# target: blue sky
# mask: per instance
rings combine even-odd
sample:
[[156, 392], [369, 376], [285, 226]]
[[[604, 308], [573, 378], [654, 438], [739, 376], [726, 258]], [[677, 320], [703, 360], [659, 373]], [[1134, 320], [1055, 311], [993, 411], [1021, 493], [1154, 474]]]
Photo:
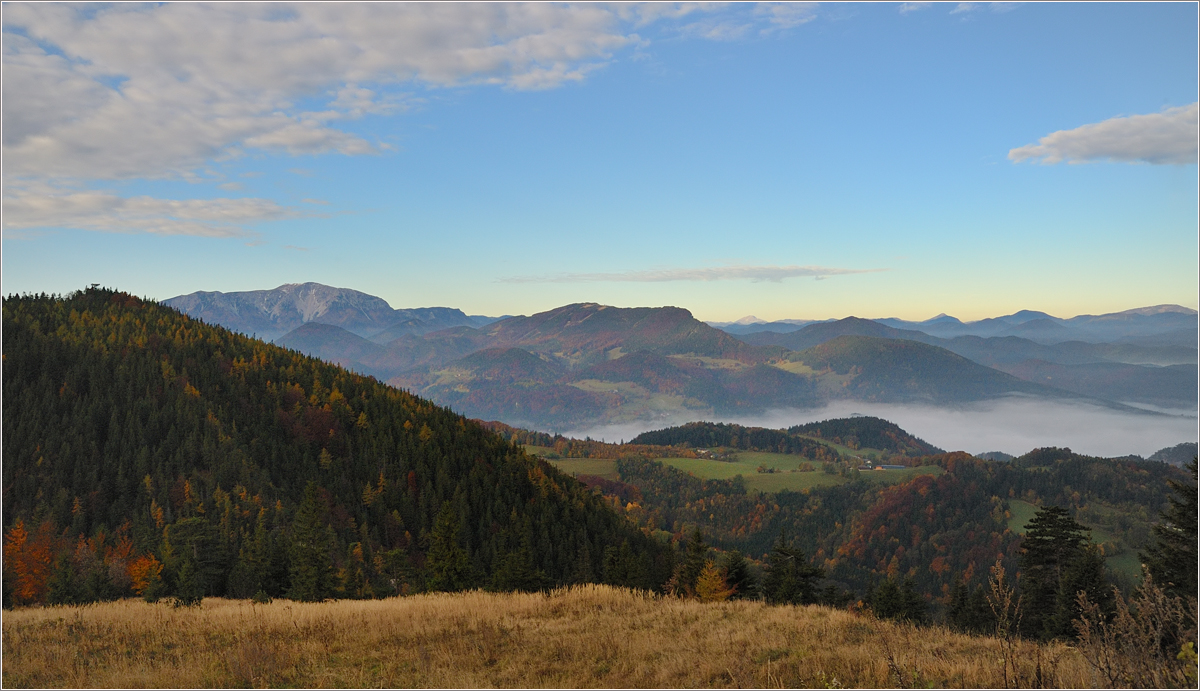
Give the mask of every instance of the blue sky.
[[968, 320], [1033, 308], [1063, 317], [1168, 303], [1197, 308], [1197, 4], [819, 4], [706, 6], [652, 5], [176, 5], [104, 7], [4, 4], [4, 189], [3, 292], [66, 292], [94, 282], [161, 299], [199, 290], [237, 291], [310, 280], [379, 295], [396, 307], [448, 305], [476, 314], [528, 314], [571, 302], [687, 307], [700, 319], [878, 317], [925, 319], [943, 311]]

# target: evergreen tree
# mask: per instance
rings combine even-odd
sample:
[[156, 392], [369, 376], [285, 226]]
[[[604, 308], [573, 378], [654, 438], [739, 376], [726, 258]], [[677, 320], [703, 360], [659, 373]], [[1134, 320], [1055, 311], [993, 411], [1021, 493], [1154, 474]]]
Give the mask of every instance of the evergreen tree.
[[817, 600], [817, 581], [825, 575], [823, 569], [809, 564], [803, 551], [788, 540], [782, 531], [768, 558], [763, 581], [763, 593], [767, 601], [774, 604], [814, 604]]
[[[1169, 594], [1186, 600], [1197, 596], [1197, 495], [1197, 488], [1175, 480], [1167, 480], [1176, 496], [1171, 496], [1169, 506], [1161, 515], [1161, 521], [1153, 527], [1155, 542], [1140, 555], [1154, 580]], [[1197, 457], [1184, 467], [1192, 474], [1194, 484], [1197, 480]]]
[[868, 603], [872, 611], [877, 617], [887, 619], [900, 619], [903, 611], [903, 602], [899, 586], [890, 578], [880, 583], [869, 595]]
[[704, 541], [700, 529], [696, 527], [691, 537], [687, 542], [684, 551], [684, 556], [679, 566], [679, 575], [676, 585], [676, 594], [691, 596], [695, 595], [698, 580], [705, 567], [708, 548]]
[[1063, 575], [1069, 564], [1079, 556], [1084, 544], [1088, 542], [1087, 532], [1089, 528], [1078, 523], [1062, 507], [1047, 506], [1039, 509], [1029, 523], [1021, 545], [1019, 558], [1023, 616], [1021, 620], [1021, 633], [1024, 637], [1041, 639], [1052, 637], [1056, 631], [1055, 619]]
[[204, 596], [203, 586], [197, 574], [193, 559], [189, 556], [185, 556], [181, 561], [178, 572], [175, 599], [176, 606], [197, 606], [201, 603]]
[[428, 590], [435, 591], [456, 592], [470, 587], [472, 579], [467, 552], [460, 546], [458, 517], [451, 503], [447, 500], [442, 505], [435, 519], [432, 533], [430, 534], [425, 566], [428, 573]]
[[334, 535], [325, 520], [325, 511], [318, 486], [310, 481], [305, 489], [304, 498], [299, 507], [293, 524], [290, 598], [303, 601], [320, 601], [333, 596], [335, 583], [333, 561]]
[[951, 592], [951, 600], [948, 606], [946, 617], [947, 624], [952, 628], [961, 632], [985, 634], [995, 630], [995, 619], [987, 602], [986, 594], [982, 585], [978, 584], [972, 590], [960, 577], [956, 577]]
[[751, 599], [758, 596], [758, 580], [750, 570], [749, 564], [739, 550], [731, 550], [723, 555], [719, 565], [725, 574], [727, 582], [733, 590], [731, 597], [735, 599]]
[[1074, 623], [1081, 615], [1078, 595], [1081, 591], [1087, 595], [1089, 602], [1096, 604], [1105, 616], [1111, 616], [1115, 610], [1112, 590], [1104, 576], [1105, 561], [1099, 547], [1089, 543], [1085, 545], [1063, 571], [1057, 596], [1053, 618], [1046, 622], [1045, 636], [1072, 639], [1076, 638], [1077, 632]]
[[47, 603], [54, 605], [75, 604], [80, 601], [80, 595], [73, 567], [69, 556], [62, 554], [55, 559], [53, 569], [47, 585]]

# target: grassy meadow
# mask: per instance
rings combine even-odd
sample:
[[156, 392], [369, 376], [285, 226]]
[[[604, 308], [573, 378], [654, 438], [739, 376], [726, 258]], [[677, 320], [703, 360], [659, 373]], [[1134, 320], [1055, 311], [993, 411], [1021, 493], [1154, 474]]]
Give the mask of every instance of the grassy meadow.
[[[657, 460], [703, 479], [728, 479], [741, 474], [748, 490], [769, 493], [785, 490], [800, 491], [817, 487], [837, 485], [849, 481], [843, 476], [821, 472], [821, 464], [797, 455], [765, 452], [737, 451], [727, 460], [680, 458], [662, 458]], [[593, 475], [612, 480], [619, 480], [615, 461], [606, 459], [565, 458], [558, 459], [546, 459], [564, 472], [574, 475]], [[944, 470], [935, 466], [923, 466], [914, 468], [859, 473], [858, 477], [873, 482], [888, 484], [904, 482], [919, 474], [940, 475]], [[545, 455], [551, 449], [529, 445], [525, 449], [532, 453]], [[759, 465], [775, 469], [775, 473], [758, 473]], [[809, 463], [813, 470], [801, 471], [800, 466]]]
[[917, 628], [823, 607], [767, 606], [758, 602], [702, 603], [588, 584], [543, 594], [483, 593], [431, 594], [381, 600], [302, 603], [280, 600], [265, 604], [210, 598], [194, 609], [130, 600], [75, 607], [24, 608], [5, 612], [3, 619], [3, 687], [21, 687], [709, 687], [1032, 687], [1038, 664], [1046, 686], [1091, 687], [1095, 682], [1077, 651], [1061, 644], [1041, 645], [957, 634], [938, 627]]

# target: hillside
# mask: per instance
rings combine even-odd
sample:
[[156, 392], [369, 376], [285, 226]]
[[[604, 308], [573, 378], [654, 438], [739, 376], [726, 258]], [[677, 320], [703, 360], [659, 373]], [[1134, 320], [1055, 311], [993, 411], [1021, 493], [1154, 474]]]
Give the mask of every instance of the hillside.
[[[29, 576], [14, 597], [35, 602], [50, 596], [91, 599], [120, 595], [138, 587], [130, 568], [158, 563], [168, 591], [197, 581], [208, 595], [290, 594], [302, 598], [379, 596], [403, 591], [489, 585], [503, 589], [590, 580], [604, 575], [606, 550], [628, 542], [639, 584], [650, 588], [665, 580], [664, 550], [579, 484], [477, 424], [419, 398], [319, 360], [196, 321], [170, 308], [112, 291], [93, 289], [63, 298], [42, 295], [4, 299], [4, 526], [28, 525], [32, 564], [46, 570]], [[46, 561], [62, 550], [75, 551], [77, 539], [91, 556], [73, 558], [71, 571], [51, 574]], [[6, 603], [14, 581], [6, 571]]]
[[[943, 339], [915, 329], [900, 329], [875, 321], [849, 317], [838, 321], [812, 324], [787, 333], [757, 332], [737, 337], [753, 345], [774, 345], [797, 351], [817, 346], [840, 336], [851, 335], [910, 340], [940, 347], [989, 367], [1018, 364], [1028, 360], [1038, 360], [1062, 364], [1116, 363], [1163, 366], [1178, 364], [1195, 364], [1197, 359], [1195, 329], [1185, 332], [1173, 331], [1112, 343], [1091, 343], [1075, 340], [1046, 344], [1015, 335], [982, 337], [977, 335], [961, 335]], [[1026, 321], [1025, 326], [1037, 324], [1044, 320]]]
[[827, 386], [831, 396], [876, 401], [924, 401], [943, 403], [985, 399], [1012, 393], [1020, 393], [1056, 397], [1064, 394], [1048, 387], [1023, 381], [1012, 376], [978, 364], [941, 348], [913, 341], [862, 336], [840, 336], [818, 346], [788, 356], [790, 360], [802, 363], [813, 370], [826, 372]]
[[847, 418], [830, 419], [791, 427], [786, 431], [790, 434], [811, 436], [855, 449], [862, 448], [870, 448], [903, 455], [921, 456], [946, 453], [942, 450], [910, 434], [895, 424], [879, 418], [868, 416], [858, 416]]
[[1182, 408], [1195, 406], [1197, 399], [1197, 364], [1151, 367], [1114, 363], [1098, 363], [1067, 365], [1035, 360], [1028, 360], [1018, 364], [997, 366], [998, 369], [1027, 381], [1041, 383], [1082, 395], [1116, 401], [1133, 401]]

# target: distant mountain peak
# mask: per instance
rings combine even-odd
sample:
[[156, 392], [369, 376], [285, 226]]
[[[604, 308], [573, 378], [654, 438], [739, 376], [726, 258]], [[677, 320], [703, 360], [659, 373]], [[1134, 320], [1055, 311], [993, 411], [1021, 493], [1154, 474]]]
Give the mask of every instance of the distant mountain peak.
[[766, 323], [766, 322], [753, 315], [748, 315], [737, 320], [733, 323], [741, 325], [745, 325], [761, 323]]
[[1109, 314], [1102, 316], [1129, 315], [1144, 315], [1146, 316], [1167, 313], [1175, 313], [1195, 315], [1198, 314], [1197, 310], [1192, 309], [1176, 304], [1161, 304], [1159, 305], [1132, 309]]

